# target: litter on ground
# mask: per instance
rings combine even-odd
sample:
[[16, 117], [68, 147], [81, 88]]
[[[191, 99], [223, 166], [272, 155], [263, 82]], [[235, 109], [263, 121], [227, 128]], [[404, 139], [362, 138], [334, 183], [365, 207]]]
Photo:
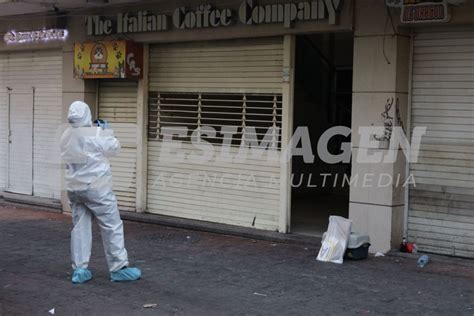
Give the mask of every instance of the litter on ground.
[[267, 297], [267, 295], [265, 294], [263, 294], [255, 292], [252, 294], [259, 296]]

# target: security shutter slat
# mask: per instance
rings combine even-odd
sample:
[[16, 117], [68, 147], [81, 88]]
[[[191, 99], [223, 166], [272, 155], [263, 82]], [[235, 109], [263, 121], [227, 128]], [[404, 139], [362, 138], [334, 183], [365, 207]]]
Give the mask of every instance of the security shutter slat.
[[118, 203], [121, 210], [135, 211], [136, 192], [137, 134], [137, 100], [138, 86], [136, 82], [118, 81], [100, 81], [99, 86], [99, 118], [107, 120], [121, 144], [121, 150], [118, 156], [110, 159], [113, 176], [114, 186], [114, 191], [117, 197]]
[[6, 190], [7, 174], [8, 145], [8, 113], [6, 81], [6, 77], [7, 55], [2, 53], [0, 56], [0, 191]]
[[195, 44], [180, 44], [151, 46], [150, 55], [150, 91], [195, 92], [240, 92], [244, 91], [248, 93], [277, 92], [281, 93], [281, 76], [283, 64], [283, 47], [281, 39], [265, 39], [258, 41], [252, 41], [214, 42]]
[[[280, 193], [280, 161], [270, 161], [263, 150], [263, 156], [249, 156], [245, 161], [218, 161], [215, 156], [208, 162], [198, 162], [176, 161], [176, 156], [163, 150], [166, 128], [173, 128], [173, 133], [185, 127], [190, 130], [181, 145], [182, 151], [187, 157], [193, 154], [203, 154], [191, 144], [190, 134], [206, 125], [218, 129], [222, 126], [234, 126], [239, 127], [234, 137], [240, 140], [250, 135], [250, 127], [255, 127], [256, 137], [261, 141], [266, 134], [268, 127], [282, 127], [282, 99], [283, 42], [281, 38], [270, 39], [225, 41], [163, 45], [151, 45], [150, 50], [150, 80], [148, 161], [148, 179], [147, 208], [148, 212], [164, 215], [271, 230], [277, 230], [279, 225]], [[202, 138], [212, 143], [218, 157], [222, 147], [222, 135], [218, 133], [214, 136]], [[232, 142], [229, 153], [234, 157], [238, 154], [240, 143]], [[273, 138], [274, 145], [279, 147], [279, 139]], [[246, 186], [243, 179], [249, 180]]]
[[62, 124], [62, 119], [61, 110], [63, 106], [62, 93], [62, 54], [58, 51], [33, 52], [33, 63], [26, 75], [34, 79], [35, 95], [35, 125], [34, 132], [35, 138], [34, 155], [35, 159], [34, 164], [34, 194], [39, 196], [57, 199], [60, 199], [61, 189], [60, 185], [62, 174], [59, 167], [60, 163], [59, 147], [55, 143], [57, 128]]
[[23, 91], [13, 90], [9, 93], [9, 116], [10, 138], [8, 168], [9, 168], [7, 188], [9, 192], [28, 195], [33, 195], [33, 140], [32, 136], [33, 132], [33, 91], [31, 88]]
[[435, 29], [423, 30], [416, 35], [414, 41], [414, 56], [412, 86], [412, 127], [427, 126], [427, 132], [422, 141], [420, 156], [417, 163], [412, 163], [410, 168], [417, 185], [410, 188], [408, 228], [409, 238], [419, 246], [419, 250], [466, 257], [474, 257], [474, 201], [472, 197], [474, 193], [474, 63], [473, 28], [445, 28], [440, 30]]
[[7, 111], [6, 86], [10, 87], [14, 93], [16, 91], [34, 88], [34, 122], [33, 169], [33, 196], [60, 199], [61, 193], [61, 180], [59, 147], [57, 143], [57, 130], [62, 122], [62, 55], [60, 51], [25, 51], [4, 54], [0, 55], [0, 148], [0, 189], [5, 189], [7, 173], [7, 134], [8, 122]]

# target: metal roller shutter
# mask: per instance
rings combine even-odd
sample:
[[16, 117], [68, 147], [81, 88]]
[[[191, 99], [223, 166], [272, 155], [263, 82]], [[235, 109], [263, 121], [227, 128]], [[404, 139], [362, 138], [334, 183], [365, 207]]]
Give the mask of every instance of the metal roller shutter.
[[415, 241], [421, 250], [444, 254], [474, 258], [474, 28], [445, 28], [426, 30], [417, 34], [414, 39], [411, 126], [427, 126], [427, 132], [422, 141], [420, 157], [418, 163], [410, 165], [411, 172], [415, 178], [417, 185], [410, 190], [408, 232], [410, 240]]
[[263, 93], [274, 92], [281, 93], [283, 53], [282, 39], [267, 39], [256, 41], [225, 41], [196, 44], [177, 44], [164, 46], [152, 46], [150, 53], [150, 70], [149, 79], [150, 91], [191, 92], [232, 92]]
[[34, 130], [34, 195], [47, 198], [60, 199], [61, 195], [61, 180], [62, 174], [59, 167], [61, 162], [60, 155], [59, 146], [56, 145], [55, 140], [58, 134], [58, 128], [62, 122], [62, 53], [58, 51], [33, 52], [33, 62], [26, 71], [25, 76], [32, 78], [35, 89], [34, 100], [34, 115], [35, 119]]
[[7, 55], [0, 55], [0, 192], [6, 189], [7, 175], [8, 144], [8, 117], [7, 96], [6, 83], [5, 85], [6, 75]]
[[33, 131], [32, 139], [33, 145], [32, 175], [32, 179], [24, 180], [33, 182], [33, 196], [60, 199], [61, 185], [60, 157], [59, 148], [56, 143], [56, 138], [62, 122], [62, 54], [58, 51], [29, 51], [4, 54], [0, 57], [1, 66], [0, 119], [7, 125], [1, 124], [0, 129], [1, 136], [0, 145], [0, 155], [6, 159], [1, 159], [0, 186], [5, 188], [8, 173], [7, 166], [8, 157], [6, 155], [8, 151], [8, 101], [7, 86], [11, 94], [23, 93], [28, 90], [32, 95], [34, 101], [32, 105], [34, 121], [29, 123]]
[[136, 183], [137, 143], [137, 101], [138, 85], [136, 82], [118, 81], [100, 81], [99, 86], [99, 118], [107, 120], [121, 144], [121, 150], [118, 156], [110, 159], [111, 166], [113, 174], [114, 190], [121, 210], [135, 211], [136, 199]]
[[[203, 126], [211, 126], [217, 130], [217, 136], [205, 139], [214, 145], [214, 153], [220, 153], [223, 138], [219, 132], [222, 127], [236, 126], [238, 131], [230, 149], [230, 155], [237, 155], [239, 141], [254, 127], [260, 141], [268, 128], [281, 128], [282, 111], [283, 38], [162, 45], [150, 46], [148, 176], [147, 210], [152, 213], [278, 231], [280, 202], [280, 177], [281, 167], [279, 162], [269, 162], [265, 156], [249, 158], [244, 161], [218, 161], [215, 156], [208, 162], [180, 162], [163, 152], [163, 128], [186, 126], [189, 130], [188, 136], [195, 130], [200, 136]], [[194, 153], [203, 154], [192, 145], [189, 137], [184, 137], [181, 150], [188, 156]], [[276, 145], [279, 135], [272, 135]]]

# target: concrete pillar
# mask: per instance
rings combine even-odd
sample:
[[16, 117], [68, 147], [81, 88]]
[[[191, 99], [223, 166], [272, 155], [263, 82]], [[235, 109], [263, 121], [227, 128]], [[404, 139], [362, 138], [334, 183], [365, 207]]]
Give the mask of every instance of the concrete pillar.
[[[399, 12], [391, 12], [394, 24], [393, 28], [384, 1], [375, 0], [354, 1], [355, 9], [354, 69], [353, 80], [353, 106], [352, 110], [353, 146], [352, 181], [351, 185], [349, 218], [353, 221], [353, 231], [370, 234], [372, 245], [370, 252], [387, 252], [401, 241], [403, 230], [404, 208], [405, 201], [403, 184], [405, 177], [406, 161], [400, 149], [396, 163], [369, 163], [358, 160], [358, 155], [365, 150], [370, 154], [388, 154], [389, 150], [386, 142], [375, 141], [375, 137], [369, 137], [375, 142], [371, 145], [361, 144], [361, 138], [358, 127], [371, 126], [384, 126], [382, 115], [386, 107], [387, 100], [399, 100], [399, 116], [402, 123], [406, 122], [409, 82], [408, 78], [409, 66], [410, 38], [398, 32]], [[394, 124], [398, 126], [395, 105], [387, 112], [394, 120]], [[389, 178], [394, 180], [393, 184], [387, 185]], [[397, 187], [396, 181], [400, 176], [400, 183]], [[382, 179], [382, 187], [378, 184]]]

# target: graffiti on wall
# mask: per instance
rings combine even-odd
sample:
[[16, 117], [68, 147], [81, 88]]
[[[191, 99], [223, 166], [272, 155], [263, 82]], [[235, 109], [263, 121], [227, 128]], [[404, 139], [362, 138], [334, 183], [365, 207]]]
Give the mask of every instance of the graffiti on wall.
[[[394, 124], [401, 127], [405, 133], [404, 124], [402, 120], [401, 115], [399, 103], [399, 98], [388, 98], [386, 102], [384, 107], [384, 111], [380, 114], [383, 121], [384, 127], [384, 133], [381, 135], [374, 135], [374, 138], [378, 141], [390, 141], [392, 137], [393, 130]], [[395, 112], [394, 116], [390, 113], [394, 106], [395, 104]]]

